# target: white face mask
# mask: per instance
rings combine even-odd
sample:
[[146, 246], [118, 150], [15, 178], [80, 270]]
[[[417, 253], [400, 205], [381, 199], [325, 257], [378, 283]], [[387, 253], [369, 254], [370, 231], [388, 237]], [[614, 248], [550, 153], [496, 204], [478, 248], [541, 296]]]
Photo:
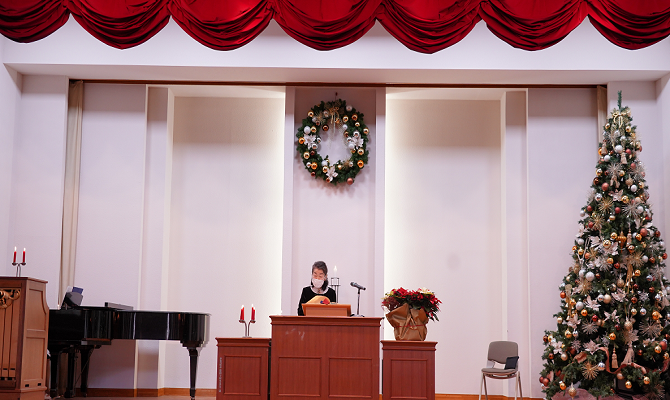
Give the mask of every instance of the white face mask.
[[315, 288], [319, 289], [322, 288], [323, 284], [324, 284], [324, 280], [316, 279], [317, 278], [312, 278], [312, 284]]

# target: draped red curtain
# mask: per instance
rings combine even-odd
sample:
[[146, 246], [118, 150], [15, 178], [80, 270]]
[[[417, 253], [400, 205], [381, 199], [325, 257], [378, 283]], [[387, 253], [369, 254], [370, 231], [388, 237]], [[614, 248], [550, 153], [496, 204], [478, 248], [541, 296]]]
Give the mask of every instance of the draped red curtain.
[[59, 29], [71, 14], [89, 33], [108, 45], [122, 49], [139, 45], [155, 35], [173, 18], [186, 33], [205, 46], [219, 50], [232, 50], [247, 44], [260, 34], [273, 19], [294, 39], [314, 49], [327, 50], [340, 48], [358, 40], [378, 21], [391, 35], [408, 48], [418, 52], [434, 53], [461, 41], [481, 19], [494, 35], [514, 47], [529, 50], [538, 50], [552, 46], [564, 38], [587, 17], [596, 29], [611, 42], [626, 49], [637, 49], [649, 46], [670, 35], [670, 3], [666, 0], [352, 0], [45, 0], [0, 0], [0, 33], [14, 41], [27, 43], [44, 38]]

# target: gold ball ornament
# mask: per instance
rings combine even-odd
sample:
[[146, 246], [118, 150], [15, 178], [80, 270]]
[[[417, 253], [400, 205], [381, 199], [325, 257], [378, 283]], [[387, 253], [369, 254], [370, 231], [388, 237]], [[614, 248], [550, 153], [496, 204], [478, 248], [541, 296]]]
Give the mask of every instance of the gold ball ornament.
[[665, 354], [664, 352], [663, 358], [664, 356], [664, 360], [666, 360], [670, 359], [670, 354], [666, 352]]
[[628, 133], [632, 132], [631, 131], [631, 126], [626, 126], [625, 131]]
[[325, 125], [322, 127], [323, 131], [327, 131], [329, 130], [329, 126], [327, 125]]
[[347, 183], [348, 185], [352, 185], [354, 183], [354, 179], [350, 177], [350, 178], [347, 179]]
[[637, 314], [638, 312], [636, 308], [632, 308], [631, 311], [630, 310], [632, 316], [638, 315]]
[[305, 152], [304, 154], [303, 152], [303, 156], [305, 159], [309, 159], [310, 155], [310, 153], [309, 152]]
[[565, 335], [566, 338], [570, 339], [572, 336], [572, 332], [570, 330], [566, 330], [564, 335]]
[[630, 381], [626, 381], [625, 383], [625, 387], [628, 389], [632, 388], [632, 383]]
[[629, 331], [631, 331], [633, 327], [633, 323], [630, 321], [626, 321], [624, 324], [624, 328]]
[[628, 196], [627, 195], [623, 195], [621, 199], [624, 204], [628, 204], [629, 202], [630, 201]]
[[611, 240], [617, 240], [618, 236], [617, 233], [613, 232], [610, 235]]
[[661, 315], [658, 311], [656, 311], [656, 310], [652, 312], [652, 316], [653, 320], [657, 320], [660, 319]]
[[361, 148], [360, 147], [357, 151], [359, 155], [363, 155], [364, 154], [364, 150]]
[[612, 341], [616, 340], [616, 334], [613, 332], [609, 334], [609, 339]]
[[578, 254], [579, 256], [583, 256], [584, 252], [584, 249], [580, 248], [578, 250]]
[[325, 165], [322, 169], [323, 173], [327, 173], [328, 171], [328, 167], [326, 166]]
[[561, 356], [561, 360], [566, 361], [568, 359], [568, 355], [566, 353], [562, 353]]
[[643, 379], [643, 383], [647, 385], [650, 384], [651, 381], [649, 377], [645, 376]]
[[[312, 133], [316, 133], [317, 132], [317, 128], [313, 126], [310, 128], [310, 130]], [[325, 126], [324, 127], [325, 129]]]
[[304, 137], [300, 137], [298, 141], [300, 145], [301, 144], [304, 144]]
[[357, 121], [358, 117], [357, 114], [353, 114], [351, 117], [351, 118], [353, 121]]
[[622, 373], [620, 372], [619, 371], [616, 375], [617, 379], [622, 380], [624, 379], [624, 377]]
[[589, 314], [588, 313], [586, 309], [582, 309], [581, 311], [581, 315], [584, 317], [585, 317]]
[[563, 322], [563, 318], [561, 317], [557, 317], [557, 324], [562, 324]]
[[369, 129], [368, 128], [364, 128], [363, 131], [363, 132], [366, 136], [369, 132]]
[[625, 283], [625, 281], [623, 279], [619, 278], [616, 283], [617, 287], [621, 288], [624, 287]]
[[364, 162], [361, 160], [360, 159], [357, 163], [357, 165], [359, 168], [363, 168], [364, 166]]
[[612, 298], [609, 294], [605, 294], [603, 297], [603, 301], [605, 304], [609, 304], [611, 302]]
[[638, 233], [635, 237], [637, 241], [641, 241], [642, 239], [642, 235]]
[[319, 167], [318, 166], [317, 163], [312, 163], [311, 166], [312, 169], [315, 170]]
[[313, 111], [309, 111], [307, 115], [311, 118], [315, 116], [314, 115]]
[[607, 261], [607, 264], [611, 265], [615, 262], [614, 261], [612, 257], [608, 257], [610, 258], [607, 258], [606, 263]]
[[357, 127], [360, 127], [360, 123], [359, 122], [355, 122], [355, 124], [353, 124]]
[[577, 393], [577, 389], [572, 386], [568, 389], [568, 392], [569, 396], [573, 398], [575, 397]]
[[559, 384], [559, 386], [561, 390], [565, 390], [566, 388], [566, 384], [562, 381], [560, 381]]
[[634, 275], [637, 277], [639, 277], [641, 275], [641, 271], [638, 269], [634, 271]]
[[662, 349], [660, 345], [656, 345], [658, 346], [655, 346], [654, 351], [658, 354], [660, 354], [662, 351]]
[[342, 119], [342, 120], [344, 123], [348, 122], [349, 119], [348, 116], [345, 115]]
[[610, 240], [604, 240], [603, 243], [603, 247], [607, 249], [609, 249], [610, 248], [612, 243], [611, 242]]

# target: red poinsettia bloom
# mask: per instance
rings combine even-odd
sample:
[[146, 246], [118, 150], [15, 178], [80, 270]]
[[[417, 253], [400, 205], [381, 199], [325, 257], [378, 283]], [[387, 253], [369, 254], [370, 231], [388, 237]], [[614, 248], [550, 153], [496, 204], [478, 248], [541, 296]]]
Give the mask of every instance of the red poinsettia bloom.
[[397, 289], [393, 289], [386, 294], [382, 301], [382, 307], [386, 309], [389, 312], [405, 304], [414, 309], [423, 309], [427, 316], [433, 320], [439, 320], [436, 314], [439, 310], [439, 304], [442, 302], [436, 297], [434, 293], [423, 287], [413, 291], [409, 291], [401, 287]]

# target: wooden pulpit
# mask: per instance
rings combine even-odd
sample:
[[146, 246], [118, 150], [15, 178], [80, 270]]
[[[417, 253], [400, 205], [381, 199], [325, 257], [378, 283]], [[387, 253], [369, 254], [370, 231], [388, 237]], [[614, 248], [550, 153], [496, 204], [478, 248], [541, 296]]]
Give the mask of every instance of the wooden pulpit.
[[382, 400], [435, 400], [435, 352], [437, 342], [421, 341], [408, 341], [382, 340], [383, 362], [383, 373], [382, 382], [383, 396]]
[[268, 400], [269, 360], [271, 338], [216, 338], [218, 351], [217, 368], [217, 381], [216, 400]]
[[0, 277], [0, 400], [44, 400], [46, 390], [46, 367], [49, 311], [46, 299], [46, 281], [23, 277]]
[[380, 318], [348, 317], [271, 316], [272, 324], [272, 337], [270, 391], [270, 400], [303, 400], [308, 397], [314, 400], [320, 399], [347, 398], [379, 400], [380, 348]]

